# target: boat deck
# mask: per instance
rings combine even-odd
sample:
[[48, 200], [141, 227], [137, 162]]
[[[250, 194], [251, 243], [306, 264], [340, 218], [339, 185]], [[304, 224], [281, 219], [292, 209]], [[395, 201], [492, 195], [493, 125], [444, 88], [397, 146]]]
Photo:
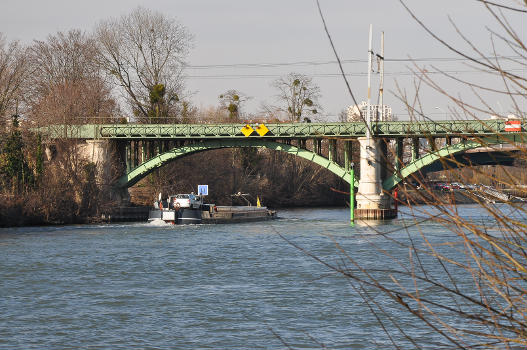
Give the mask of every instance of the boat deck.
[[265, 207], [241, 206], [216, 206], [213, 213], [205, 211], [202, 212], [202, 219], [204, 223], [223, 223], [240, 222], [261, 221], [276, 218], [276, 211], [269, 210]]

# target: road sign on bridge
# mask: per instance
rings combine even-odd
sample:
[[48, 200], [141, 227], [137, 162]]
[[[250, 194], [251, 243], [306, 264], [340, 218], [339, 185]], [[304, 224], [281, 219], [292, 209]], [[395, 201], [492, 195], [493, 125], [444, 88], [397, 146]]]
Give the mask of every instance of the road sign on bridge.
[[208, 195], [208, 185], [198, 185], [198, 195]]

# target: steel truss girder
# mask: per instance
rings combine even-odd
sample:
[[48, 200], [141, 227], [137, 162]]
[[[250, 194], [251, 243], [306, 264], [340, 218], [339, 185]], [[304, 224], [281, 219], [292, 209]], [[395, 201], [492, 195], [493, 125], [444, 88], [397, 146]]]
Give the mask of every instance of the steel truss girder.
[[[244, 125], [240, 124], [104, 124], [100, 125], [73, 125], [69, 126], [52, 125], [38, 129], [52, 138], [56, 137], [63, 138], [98, 139], [102, 138], [115, 139], [196, 139], [247, 138], [241, 131]], [[496, 120], [417, 121], [376, 122], [372, 124], [373, 135], [380, 137], [445, 137], [479, 136], [505, 134], [505, 120]], [[344, 122], [342, 123], [281, 123], [265, 124], [269, 131], [266, 135], [261, 136], [254, 132], [248, 138], [281, 139], [294, 138], [298, 139], [307, 138], [353, 138], [365, 136], [366, 126], [361, 122]], [[521, 129], [526, 130], [524, 121]], [[259, 123], [250, 123], [254, 127]]]
[[[173, 148], [168, 151], [158, 155], [139, 165], [117, 180], [116, 186], [120, 188], [126, 188], [132, 186], [154, 170], [178, 158], [188, 155], [209, 150], [223, 148], [241, 148], [246, 147], [267, 148], [272, 150], [284, 152], [298, 156], [313, 162], [322, 167], [327, 169], [349, 183], [349, 173], [338, 164], [311, 151], [282, 143], [264, 140], [263, 139], [239, 139], [217, 140], [209, 140]], [[358, 186], [358, 180], [354, 181]]]

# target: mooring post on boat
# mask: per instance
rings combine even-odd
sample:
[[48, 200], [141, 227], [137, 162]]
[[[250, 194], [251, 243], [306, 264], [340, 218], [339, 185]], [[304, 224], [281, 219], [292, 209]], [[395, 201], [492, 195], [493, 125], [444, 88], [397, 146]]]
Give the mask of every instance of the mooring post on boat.
[[354, 227], [354, 221], [355, 193], [354, 188], [355, 186], [354, 181], [355, 183], [354, 170], [354, 164], [352, 161], [350, 164], [350, 216], [350, 225]]

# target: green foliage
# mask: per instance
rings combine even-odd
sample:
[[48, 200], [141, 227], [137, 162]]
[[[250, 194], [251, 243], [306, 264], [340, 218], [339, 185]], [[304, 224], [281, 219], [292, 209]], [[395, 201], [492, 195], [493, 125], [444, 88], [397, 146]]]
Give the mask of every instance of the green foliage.
[[28, 185], [32, 185], [34, 182], [33, 174], [28, 165], [23, 152], [24, 144], [20, 130], [18, 128], [19, 124], [17, 115], [14, 115], [12, 122], [13, 127], [10, 133], [2, 145], [0, 157], [0, 173], [2, 176], [2, 187], [5, 189], [11, 188], [12, 193], [18, 192], [25, 188]]
[[232, 103], [230, 105], [229, 103], [228, 110], [231, 118], [233, 118], [235, 117], [238, 110], [238, 106], [236, 104]]
[[24, 156], [22, 152], [23, 147], [23, 143], [21, 135], [18, 129], [18, 123], [17, 118], [15, 115], [13, 118], [13, 129], [6, 141], [3, 148], [2, 152], [5, 158], [5, 164], [6, 166], [4, 170], [7, 176], [11, 178], [15, 177], [20, 178], [22, 173], [24, 160]]
[[153, 105], [162, 101], [166, 92], [164, 84], [156, 84], [151, 88], [149, 96], [150, 96], [150, 101]]
[[148, 121], [151, 123], [164, 123], [168, 122], [170, 117], [174, 118], [175, 114], [174, 105], [181, 101], [176, 93], [168, 93], [164, 84], [156, 84], [150, 88], [149, 95], [149, 100], [150, 104], [144, 111], [138, 111], [139, 118], [144, 112], [148, 117]]

